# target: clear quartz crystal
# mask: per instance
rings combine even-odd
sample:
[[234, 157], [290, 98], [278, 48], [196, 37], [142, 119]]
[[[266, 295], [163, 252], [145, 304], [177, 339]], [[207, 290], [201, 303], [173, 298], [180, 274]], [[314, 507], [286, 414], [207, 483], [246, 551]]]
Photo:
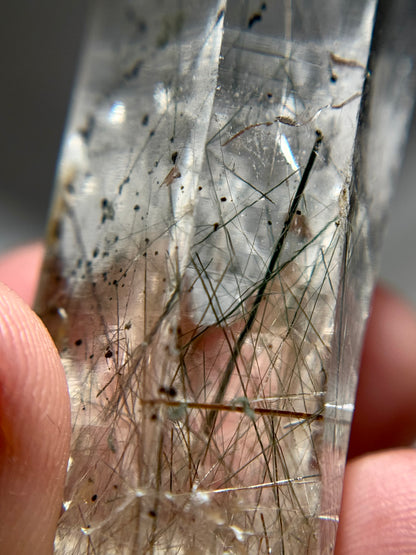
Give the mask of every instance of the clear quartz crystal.
[[[362, 334], [372, 287], [377, 239], [410, 107], [408, 60], [378, 52], [370, 57], [376, 13], [376, 0], [322, 1], [156, 0], [101, 0], [94, 8], [59, 165], [37, 308], [58, 345], [68, 379], [72, 405], [72, 447], [62, 515], [56, 537], [57, 554], [169, 553], [184, 554], [332, 553], [334, 545]], [[378, 139], [389, 134], [389, 149]]]

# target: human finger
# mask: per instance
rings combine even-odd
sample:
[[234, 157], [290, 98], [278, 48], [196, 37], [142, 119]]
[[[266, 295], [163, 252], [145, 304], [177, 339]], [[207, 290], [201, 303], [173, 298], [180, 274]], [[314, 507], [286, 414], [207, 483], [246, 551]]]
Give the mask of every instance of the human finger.
[[32, 305], [37, 287], [44, 250], [43, 245], [39, 242], [12, 250], [0, 257], [0, 281], [4, 283], [16, 292], [27, 304]]
[[353, 555], [372, 554], [395, 555], [416, 553], [416, 451], [409, 449], [402, 449], [373, 453], [350, 461], [347, 465], [344, 483], [344, 491], [336, 547], [336, 555]]
[[39, 554], [52, 553], [54, 535], [57, 521], [60, 513], [69, 447], [70, 425], [69, 398], [63, 369], [57, 352], [52, 340], [40, 320], [18, 296], [4, 285], [0, 284], [0, 510], [0, 553]]
[[416, 436], [416, 316], [410, 305], [393, 293], [382, 287], [378, 287], [375, 292], [364, 345], [357, 395], [356, 408], [352, 426], [349, 453], [350, 458], [366, 452], [394, 447], [411, 445]]

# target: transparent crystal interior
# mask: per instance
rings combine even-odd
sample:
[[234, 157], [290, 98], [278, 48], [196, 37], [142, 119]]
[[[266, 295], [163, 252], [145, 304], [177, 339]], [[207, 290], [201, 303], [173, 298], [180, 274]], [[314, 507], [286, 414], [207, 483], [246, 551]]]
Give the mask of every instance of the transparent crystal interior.
[[[367, 206], [357, 208], [359, 193], [355, 163], [376, 3], [372, 0], [322, 2], [281, 0], [269, 2], [210, 0], [105, 1], [95, 4], [57, 173], [56, 191], [48, 233], [48, 246], [37, 305], [58, 346], [68, 377], [72, 406], [73, 437], [63, 513], [56, 537], [56, 553], [173, 553], [177, 554], [332, 553], [334, 546], [343, 472], [355, 389], [358, 354], [372, 283], [365, 273], [369, 267]], [[353, 254], [365, 269], [357, 274], [364, 282], [356, 291], [345, 278]], [[351, 335], [344, 331], [349, 317], [357, 331]], [[353, 236], [358, 227], [362, 243]]]

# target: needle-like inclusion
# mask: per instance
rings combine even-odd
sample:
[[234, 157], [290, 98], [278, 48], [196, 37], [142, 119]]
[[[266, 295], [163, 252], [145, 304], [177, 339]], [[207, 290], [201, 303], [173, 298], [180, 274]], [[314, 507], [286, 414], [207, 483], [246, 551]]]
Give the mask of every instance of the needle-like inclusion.
[[[63, 513], [56, 536], [57, 554], [169, 553], [182, 554], [332, 553], [334, 546], [361, 338], [372, 286], [374, 246], [372, 231], [384, 212], [392, 166], [399, 148], [410, 103], [391, 84], [409, 77], [409, 64], [379, 62], [381, 54], [369, 63], [376, 10], [375, 0], [292, 1], [180, 0], [106, 0], [96, 3], [61, 155], [37, 308], [57, 343], [67, 374], [72, 404], [73, 435]], [[377, 137], [389, 128], [389, 150], [375, 148]]]

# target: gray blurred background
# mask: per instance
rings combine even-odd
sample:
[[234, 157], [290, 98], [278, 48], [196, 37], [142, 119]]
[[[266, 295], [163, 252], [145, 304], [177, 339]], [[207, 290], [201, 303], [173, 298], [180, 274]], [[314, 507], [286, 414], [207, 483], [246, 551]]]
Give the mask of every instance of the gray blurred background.
[[[42, 236], [46, 221], [55, 166], [82, 39], [87, 0], [20, 0], [2, 5], [2, 16], [0, 20], [0, 60], [1, 64], [0, 109], [0, 254], [11, 248]], [[414, 214], [416, 207], [416, 119], [413, 120], [404, 165], [392, 205], [382, 254], [381, 277], [416, 305], [416, 218]], [[414, 19], [414, 7], [411, 15]]]

